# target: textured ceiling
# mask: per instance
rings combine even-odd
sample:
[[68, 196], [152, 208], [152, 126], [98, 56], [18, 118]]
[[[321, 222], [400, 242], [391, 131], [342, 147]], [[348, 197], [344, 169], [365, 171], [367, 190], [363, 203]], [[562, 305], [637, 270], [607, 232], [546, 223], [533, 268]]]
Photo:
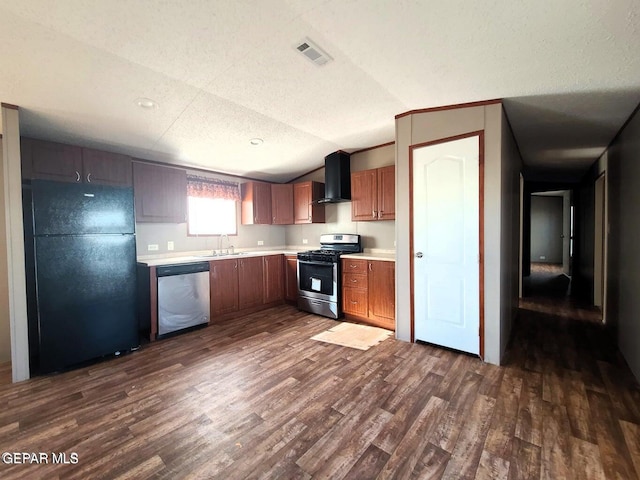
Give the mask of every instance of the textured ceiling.
[[[394, 115], [409, 110], [505, 97], [505, 107], [529, 171], [577, 175], [598, 157], [640, 100], [640, 1], [568, 0], [553, 2], [476, 1], [270, 0], [239, 1], [82, 0], [0, 0], [0, 101], [21, 106], [21, 132], [31, 136], [116, 150], [139, 156], [278, 181], [288, 180], [322, 164], [324, 156], [338, 149], [354, 150], [394, 140]], [[319, 68], [297, 53], [293, 46], [307, 36], [332, 55], [334, 61]], [[155, 110], [143, 110], [134, 104], [138, 97], [153, 98], [159, 105]], [[254, 136], [266, 140], [259, 148], [248, 143]]]

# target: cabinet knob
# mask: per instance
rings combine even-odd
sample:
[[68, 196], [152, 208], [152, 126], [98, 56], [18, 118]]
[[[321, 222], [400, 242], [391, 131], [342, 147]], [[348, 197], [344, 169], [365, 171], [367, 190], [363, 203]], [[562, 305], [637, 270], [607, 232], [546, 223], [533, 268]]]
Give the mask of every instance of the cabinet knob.
[[87, 182], [90, 183], [91, 183], [90, 177], [91, 179], [91, 173], [88, 173], [87, 176]]
[[379, 211], [378, 214], [378, 218], [382, 218], [383, 216], [384, 211], [383, 213], [383, 211]]
[[75, 171], [76, 175], [76, 182], [80, 182], [80, 173], [77, 171]]
[[368, 266], [369, 271], [372, 271], [372, 263], [369, 263]]
[[376, 210], [373, 210], [372, 213], [372, 217], [375, 218], [376, 218], [376, 212], [377, 214]]

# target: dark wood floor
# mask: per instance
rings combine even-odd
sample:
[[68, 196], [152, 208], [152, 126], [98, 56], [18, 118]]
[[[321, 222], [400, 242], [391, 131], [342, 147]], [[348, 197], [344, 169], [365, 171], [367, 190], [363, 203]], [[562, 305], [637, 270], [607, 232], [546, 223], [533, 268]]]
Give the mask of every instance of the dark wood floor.
[[523, 292], [525, 296], [520, 302], [520, 308], [550, 314], [557, 317], [596, 323], [602, 323], [602, 311], [586, 302], [578, 296], [579, 292], [571, 292], [571, 278], [563, 274], [562, 265], [554, 264], [535, 263], [531, 262], [531, 274], [523, 279]]
[[365, 352], [309, 340], [312, 336], [336, 324], [331, 320], [299, 312], [291, 307], [281, 307], [163, 341], [127, 356], [71, 372], [0, 387], [0, 452], [77, 452], [78, 464], [0, 465], [0, 479], [73, 478], [221, 478], [306, 478], [559, 479], [636, 478], [640, 470], [640, 389], [601, 326], [524, 309], [517, 324], [506, 367], [494, 367], [469, 356], [433, 347], [389, 339]]

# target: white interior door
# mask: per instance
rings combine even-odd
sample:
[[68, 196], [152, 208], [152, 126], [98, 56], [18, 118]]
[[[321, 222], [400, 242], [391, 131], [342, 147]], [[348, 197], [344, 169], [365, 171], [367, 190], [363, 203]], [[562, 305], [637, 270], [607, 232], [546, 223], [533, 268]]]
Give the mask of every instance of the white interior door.
[[479, 307], [479, 136], [418, 148], [413, 151], [413, 215], [414, 325], [415, 339], [479, 355], [480, 344], [479, 333], [480, 312]]

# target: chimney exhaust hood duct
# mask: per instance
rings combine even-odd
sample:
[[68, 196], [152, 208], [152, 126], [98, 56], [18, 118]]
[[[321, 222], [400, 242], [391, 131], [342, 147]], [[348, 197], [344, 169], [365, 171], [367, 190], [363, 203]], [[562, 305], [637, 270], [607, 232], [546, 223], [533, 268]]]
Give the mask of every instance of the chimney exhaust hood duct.
[[352, 200], [351, 199], [350, 154], [340, 150], [325, 157], [325, 198], [318, 200], [318, 203], [338, 203]]

